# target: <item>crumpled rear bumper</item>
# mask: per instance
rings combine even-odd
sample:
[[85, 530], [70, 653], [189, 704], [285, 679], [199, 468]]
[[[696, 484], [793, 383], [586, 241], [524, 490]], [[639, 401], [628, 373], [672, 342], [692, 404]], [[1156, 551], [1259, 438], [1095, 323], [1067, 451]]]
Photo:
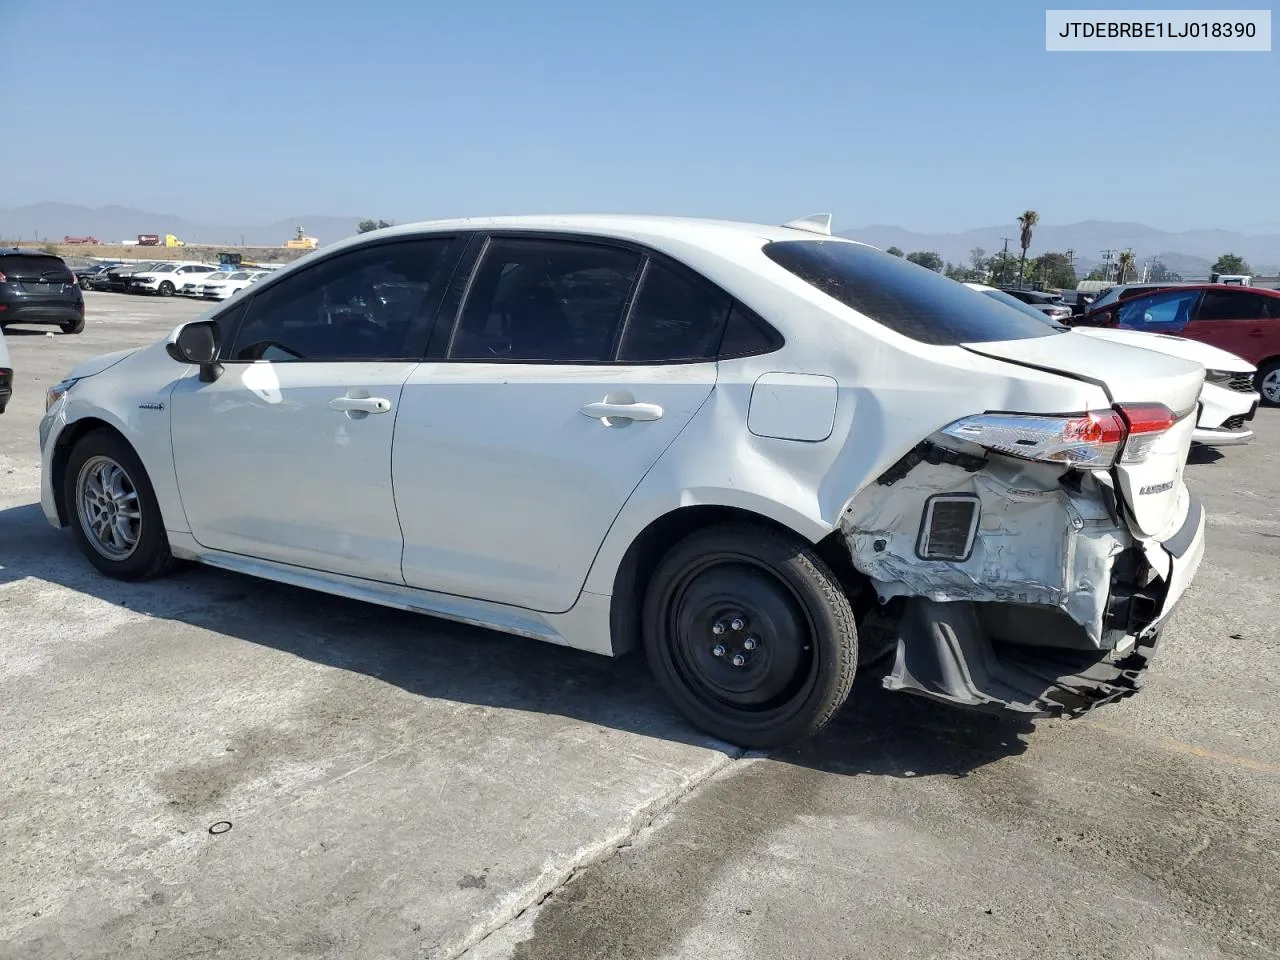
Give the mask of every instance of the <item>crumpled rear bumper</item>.
[[1158, 645], [1160, 632], [1197, 571], [1204, 552], [1204, 513], [1197, 499], [1191, 498], [1182, 527], [1165, 542], [1149, 546], [1167, 558], [1158, 606], [1124, 607], [1129, 621], [1126, 642], [1112, 649], [1076, 649], [997, 640], [982, 622], [977, 601], [939, 601], [921, 597], [908, 598], [899, 626], [898, 642], [892, 671], [882, 681], [887, 690], [917, 694], [956, 706], [997, 711], [1009, 710], [1034, 716], [1078, 716], [1101, 705], [1123, 699], [1137, 692]]
[[1139, 639], [1126, 655], [1114, 658], [1110, 652], [1075, 650], [996, 643], [980, 628], [971, 602], [949, 603], [914, 598], [908, 607], [892, 670], [882, 683], [887, 690], [917, 694], [956, 706], [995, 711], [1012, 711], [1039, 717], [1074, 716], [1135, 694], [1159, 642], [1159, 630]]

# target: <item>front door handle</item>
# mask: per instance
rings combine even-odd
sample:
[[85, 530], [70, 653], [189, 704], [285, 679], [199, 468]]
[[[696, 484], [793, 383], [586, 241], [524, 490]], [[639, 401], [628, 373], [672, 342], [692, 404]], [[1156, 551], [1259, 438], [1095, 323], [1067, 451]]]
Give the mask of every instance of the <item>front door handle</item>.
[[341, 396], [329, 401], [328, 406], [335, 411], [349, 413], [377, 414], [389, 412], [392, 406], [391, 402], [385, 398], [375, 397], [361, 397]]
[[624, 403], [604, 401], [590, 403], [581, 408], [580, 412], [586, 416], [604, 421], [608, 425], [610, 420], [637, 421], [655, 421], [663, 416], [663, 408], [657, 404], [638, 402], [628, 402]]

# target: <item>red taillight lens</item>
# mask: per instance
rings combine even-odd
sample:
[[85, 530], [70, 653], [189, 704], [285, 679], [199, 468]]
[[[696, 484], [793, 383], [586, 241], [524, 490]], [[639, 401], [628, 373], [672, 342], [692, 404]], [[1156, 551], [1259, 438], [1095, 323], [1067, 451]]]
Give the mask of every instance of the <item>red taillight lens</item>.
[[1132, 405], [1119, 405], [1118, 410], [1126, 424], [1129, 436], [1119, 461], [1126, 464], [1140, 463], [1146, 460], [1152, 449], [1163, 435], [1178, 422], [1173, 412], [1163, 404], [1134, 404]]
[[1066, 416], [1051, 416], [1005, 413], [990, 413], [964, 418], [949, 425], [941, 432], [952, 437], [975, 443], [995, 452], [1024, 459], [1088, 468], [1107, 468], [1117, 462], [1129, 464], [1143, 462], [1155, 444], [1177, 420], [1172, 412], [1162, 404], [1136, 404]]
[[1130, 434], [1142, 434], [1162, 432], [1171, 428], [1177, 422], [1173, 412], [1164, 404], [1138, 404], [1122, 405], [1117, 408], [1119, 413], [1123, 418]]

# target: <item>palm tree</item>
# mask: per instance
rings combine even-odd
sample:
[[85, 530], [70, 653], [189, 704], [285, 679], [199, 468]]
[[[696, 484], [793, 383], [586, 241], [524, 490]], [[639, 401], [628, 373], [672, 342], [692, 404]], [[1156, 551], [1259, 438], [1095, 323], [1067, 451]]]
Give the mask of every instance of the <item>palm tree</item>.
[[1036, 211], [1028, 209], [1016, 219], [1020, 226], [1020, 233], [1021, 257], [1019, 273], [1019, 286], [1022, 286], [1027, 252], [1031, 244], [1033, 229], [1039, 220], [1039, 215]]
[[1135, 255], [1131, 249], [1120, 253], [1118, 259], [1118, 263], [1120, 274], [1119, 283], [1123, 284], [1127, 282], [1129, 274], [1135, 267]]

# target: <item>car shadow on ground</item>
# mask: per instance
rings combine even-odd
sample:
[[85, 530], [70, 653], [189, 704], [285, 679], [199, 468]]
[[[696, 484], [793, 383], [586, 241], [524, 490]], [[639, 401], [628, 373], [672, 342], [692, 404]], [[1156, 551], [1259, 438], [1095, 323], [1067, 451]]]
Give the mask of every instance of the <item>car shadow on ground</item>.
[[1201, 444], [1194, 444], [1189, 451], [1187, 461], [1188, 465], [1208, 465], [1217, 463], [1226, 457], [1218, 448]]
[[5, 326], [3, 332], [3, 336], [7, 338], [26, 336], [44, 336], [47, 334], [60, 335], [61, 331], [56, 325], [47, 325], [45, 326], [31, 326], [25, 327]]
[[[719, 749], [728, 747], [695, 731], [676, 714], [652, 680], [642, 654], [613, 659], [411, 613], [402, 612], [195, 565], [185, 566], [168, 577], [144, 583], [122, 583], [98, 574], [77, 551], [68, 532], [51, 529], [36, 503], [0, 511], [0, 586], [29, 579], [58, 585], [155, 618], [184, 623], [339, 669], [360, 672], [417, 695], [501, 709], [547, 713], [644, 735]], [[770, 754], [774, 759], [832, 773], [911, 777], [939, 774], [960, 777], [995, 760], [1024, 752], [1031, 723], [1023, 718], [961, 711], [879, 688], [884, 662], [860, 676], [848, 705], [824, 734], [799, 746]], [[12, 596], [0, 608], [5, 616], [21, 615], [20, 601]]]

